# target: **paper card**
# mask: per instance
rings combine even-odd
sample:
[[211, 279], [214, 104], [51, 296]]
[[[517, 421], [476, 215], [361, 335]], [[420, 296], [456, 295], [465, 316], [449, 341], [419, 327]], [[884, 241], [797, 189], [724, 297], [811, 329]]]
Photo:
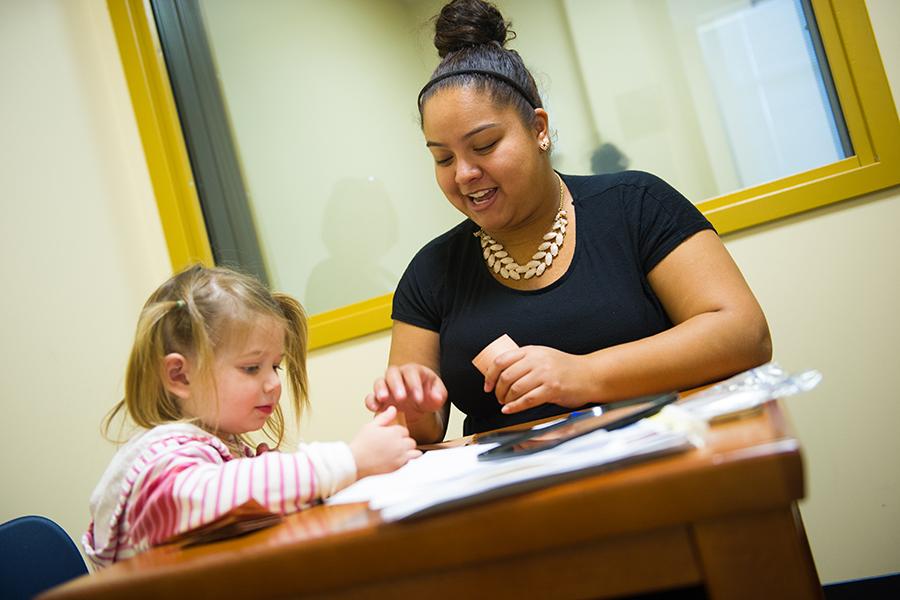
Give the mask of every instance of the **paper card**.
[[254, 500], [250, 499], [244, 503], [233, 508], [213, 521], [197, 528], [183, 533], [170, 540], [169, 543], [177, 543], [184, 547], [188, 547], [234, 537], [260, 529], [274, 525], [282, 521], [282, 515], [271, 512]]
[[507, 334], [504, 334], [492, 342], [486, 347], [474, 358], [472, 362], [477, 369], [485, 376], [491, 364], [496, 357], [508, 351], [520, 348]]

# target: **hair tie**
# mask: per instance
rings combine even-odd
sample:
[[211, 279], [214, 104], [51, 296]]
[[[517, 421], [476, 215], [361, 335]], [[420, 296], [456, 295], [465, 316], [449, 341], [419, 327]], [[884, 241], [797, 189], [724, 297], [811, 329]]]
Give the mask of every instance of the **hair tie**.
[[422, 99], [423, 95], [437, 83], [443, 80], [457, 75], [474, 74], [478, 74], [494, 78], [507, 84], [520, 94], [528, 103], [533, 109], [540, 108], [522, 86], [512, 79], [504, 75], [494, 71], [479, 69], [462, 69], [448, 72], [437, 76], [432, 79], [423, 87], [418, 96], [417, 104], [421, 108]]
[[181, 308], [185, 307], [186, 304], [184, 300], [180, 299], [179, 299], [175, 301], [175, 304], [176, 308]]

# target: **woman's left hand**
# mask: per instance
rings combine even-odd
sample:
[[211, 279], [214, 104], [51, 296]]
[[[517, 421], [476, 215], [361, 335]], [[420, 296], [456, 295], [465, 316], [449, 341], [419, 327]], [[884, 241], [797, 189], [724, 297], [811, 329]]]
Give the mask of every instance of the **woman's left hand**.
[[495, 359], [486, 373], [484, 389], [488, 393], [493, 390], [498, 400], [503, 406], [501, 410], [506, 414], [516, 413], [538, 405], [551, 403], [570, 408], [576, 408], [590, 401], [580, 397], [578, 382], [583, 379], [584, 357], [568, 354], [545, 346], [526, 346], [501, 354]]

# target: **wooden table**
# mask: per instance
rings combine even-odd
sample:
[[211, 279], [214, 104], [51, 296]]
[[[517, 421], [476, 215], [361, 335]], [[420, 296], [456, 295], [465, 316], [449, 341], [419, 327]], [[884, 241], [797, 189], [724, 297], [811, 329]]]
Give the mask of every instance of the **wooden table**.
[[93, 575], [82, 577], [50, 591], [44, 598], [281, 598], [297, 596], [431, 598], [497, 597], [520, 598], [609, 597], [703, 583], [711, 599], [822, 598], [822, 591], [796, 505], [804, 493], [801, 453], [776, 402], [770, 402], [755, 414], [711, 427], [707, 447], [606, 473], [594, 475], [530, 492], [408, 522], [386, 523], [364, 505], [319, 506], [289, 517], [281, 525], [236, 539], [188, 549], [162, 546]]

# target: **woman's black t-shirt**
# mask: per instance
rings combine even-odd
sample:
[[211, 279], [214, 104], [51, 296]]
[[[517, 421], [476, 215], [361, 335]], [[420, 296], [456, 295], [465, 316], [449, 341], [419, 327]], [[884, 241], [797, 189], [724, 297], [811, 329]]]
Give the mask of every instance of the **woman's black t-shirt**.
[[471, 361], [484, 347], [506, 332], [518, 345], [541, 345], [579, 355], [653, 335], [673, 326], [649, 284], [646, 275], [681, 242], [697, 232], [713, 227], [691, 202], [659, 178], [644, 172], [631, 171], [597, 176], [562, 176], [572, 195], [577, 222], [577, 237], [573, 260], [564, 276], [540, 290], [522, 291], [508, 288], [493, 278], [485, 265], [479, 240], [472, 235], [479, 229], [468, 219], [423, 247], [409, 264], [394, 295], [392, 319], [440, 333], [440, 374], [449, 392], [449, 400], [467, 415], [464, 425], [465, 435], [559, 414], [571, 410], [557, 405], [543, 405], [512, 415], [502, 414], [496, 397], [483, 391], [484, 378]]

